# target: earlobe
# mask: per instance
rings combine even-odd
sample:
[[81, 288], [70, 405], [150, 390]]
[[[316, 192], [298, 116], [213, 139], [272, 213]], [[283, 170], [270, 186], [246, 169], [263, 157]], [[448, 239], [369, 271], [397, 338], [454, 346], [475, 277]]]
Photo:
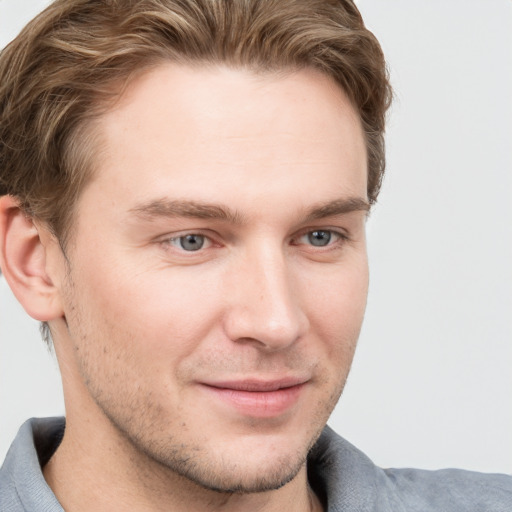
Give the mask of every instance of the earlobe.
[[0, 266], [5, 277], [15, 296], [30, 316], [40, 321], [49, 321], [63, 315], [60, 299], [60, 294], [47, 270], [48, 237], [43, 237], [47, 239], [44, 244], [40, 232], [43, 228], [36, 226], [31, 218], [22, 211], [17, 200], [11, 196], [2, 196], [0, 200]]

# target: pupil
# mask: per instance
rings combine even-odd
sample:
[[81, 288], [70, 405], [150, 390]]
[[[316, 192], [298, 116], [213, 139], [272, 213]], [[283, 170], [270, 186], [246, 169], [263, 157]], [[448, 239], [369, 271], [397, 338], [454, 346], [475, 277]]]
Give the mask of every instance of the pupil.
[[331, 233], [327, 231], [315, 231], [308, 234], [308, 238], [310, 243], [315, 246], [324, 246], [328, 245], [331, 239]]
[[183, 249], [189, 251], [196, 251], [202, 248], [204, 244], [204, 236], [198, 235], [187, 235], [180, 238], [180, 244]]

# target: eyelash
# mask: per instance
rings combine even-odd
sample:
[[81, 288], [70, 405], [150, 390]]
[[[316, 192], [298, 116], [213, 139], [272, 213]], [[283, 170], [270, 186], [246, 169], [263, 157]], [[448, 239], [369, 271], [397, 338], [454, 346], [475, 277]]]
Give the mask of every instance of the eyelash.
[[[186, 251], [182, 244], [182, 240], [188, 237], [201, 237], [204, 241], [208, 241], [208, 247], [205, 248], [210, 247], [214, 243], [211, 238], [207, 235], [197, 232], [192, 232], [188, 233], [182, 234], [181, 235], [168, 238], [162, 241], [161, 243], [166, 246], [171, 246], [179, 249], [184, 252], [188, 252], [192, 253], [201, 251], [201, 249], [205, 249], [202, 243], [200, 248], [196, 251]], [[181, 248], [173, 244], [181, 244]]]
[[[164, 239], [158, 242], [165, 247], [172, 247], [179, 250], [180, 252], [193, 254], [202, 252], [215, 244], [214, 240], [209, 236], [200, 232], [188, 232]], [[292, 245], [301, 245], [299, 241], [305, 237], [314, 236], [315, 233], [320, 234], [322, 233], [330, 235], [326, 245], [316, 245], [313, 243], [303, 244], [318, 250], [329, 250], [338, 248], [350, 239], [345, 233], [332, 229], [324, 228], [322, 229], [310, 229], [300, 234], [292, 239]], [[183, 246], [183, 242], [186, 237], [201, 237], [203, 244], [196, 250], [187, 251]], [[206, 242], [206, 248], [204, 245]]]
[[[317, 229], [309, 230], [303, 233], [296, 238], [299, 240], [305, 237], [314, 236], [321, 233], [330, 235], [326, 245], [315, 245], [314, 243], [304, 244], [315, 248], [329, 250], [338, 247], [349, 239], [347, 235], [337, 230], [329, 229], [323, 228], [325, 229]], [[316, 238], [319, 240], [319, 237]], [[311, 240], [308, 241], [312, 242]]]

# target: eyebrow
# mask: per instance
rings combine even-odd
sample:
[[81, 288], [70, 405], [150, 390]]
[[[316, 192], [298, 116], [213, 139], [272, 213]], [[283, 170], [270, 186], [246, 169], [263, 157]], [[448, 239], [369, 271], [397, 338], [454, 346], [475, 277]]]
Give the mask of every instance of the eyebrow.
[[[245, 216], [239, 212], [218, 204], [206, 203], [189, 200], [171, 200], [164, 198], [137, 205], [128, 212], [144, 220], [151, 220], [157, 218], [172, 218], [179, 217], [201, 219], [218, 220], [240, 225], [245, 223]], [[303, 218], [304, 223], [328, 217], [359, 211], [370, 212], [370, 203], [365, 199], [357, 197], [349, 197], [318, 204], [307, 211]]]
[[243, 224], [243, 216], [239, 213], [228, 208], [219, 205], [188, 200], [179, 200], [159, 199], [138, 205], [128, 211], [145, 220], [149, 220], [161, 217], [180, 217], [202, 219], [208, 219], [226, 221], [235, 224]]
[[306, 222], [339, 215], [360, 211], [369, 212], [371, 207], [370, 203], [365, 199], [358, 197], [350, 197], [348, 198], [339, 199], [318, 205], [307, 212], [305, 219]]

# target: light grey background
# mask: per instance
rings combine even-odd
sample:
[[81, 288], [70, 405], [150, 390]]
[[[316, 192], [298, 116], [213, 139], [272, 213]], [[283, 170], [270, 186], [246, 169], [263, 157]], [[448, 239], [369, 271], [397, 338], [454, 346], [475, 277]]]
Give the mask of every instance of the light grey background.
[[[358, 4], [369, 26], [381, 40], [388, 59], [396, 96], [388, 131], [388, 174], [379, 203], [368, 224], [371, 276], [368, 309], [358, 351], [344, 396], [329, 423], [382, 466], [453, 467], [512, 473], [512, 163], [512, 4], [511, 0], [359, 0]], [[30, 416], [63, 414], [58, 370], [39, 338], [37, 324], [26, 317], [12, 297], [4, 280], [0, 278], [0, 461], [21, 422]], [[35, 0], [0, 0], [0, 45], [7, 43], [27, 20], [47, 3]]]

